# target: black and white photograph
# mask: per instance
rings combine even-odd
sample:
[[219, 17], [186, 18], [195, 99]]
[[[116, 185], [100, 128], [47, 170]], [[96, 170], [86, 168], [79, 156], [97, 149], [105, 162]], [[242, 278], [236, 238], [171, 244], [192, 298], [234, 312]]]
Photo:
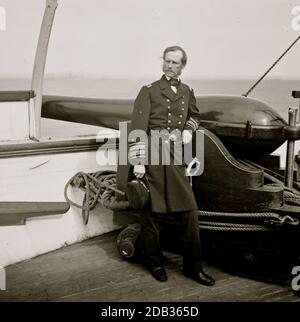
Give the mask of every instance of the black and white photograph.
[[214, 302], [300, 302], [300, 45], [300, 0], [85, 0], [0, 0], [0, 302], [91, 302], [98, 304], [88, 313], [96, 319], [189, 318], [198, 319], [201, 314], [200, 304]]

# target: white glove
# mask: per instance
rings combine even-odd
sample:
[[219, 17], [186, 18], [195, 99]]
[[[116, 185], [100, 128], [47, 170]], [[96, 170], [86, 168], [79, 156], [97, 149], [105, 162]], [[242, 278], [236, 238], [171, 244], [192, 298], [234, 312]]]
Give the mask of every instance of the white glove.
[[133, 172], [137, 179], [138, 179], [142, 178], [145, 174], [146, 170], [144, 165], [135, 165], [133, 171]]
[[188, 130], [183, 130], [182, 135], [182, 139], [184, 144], [187, 144], [191, 142], [192, 138], [192, 131]]
[[193, 176], [198, 174], [196, 173], [200, 170], [201, 164], [197, 157], [195, 157], [189, 164], [187, 168], [186, 169], [186, 176]]

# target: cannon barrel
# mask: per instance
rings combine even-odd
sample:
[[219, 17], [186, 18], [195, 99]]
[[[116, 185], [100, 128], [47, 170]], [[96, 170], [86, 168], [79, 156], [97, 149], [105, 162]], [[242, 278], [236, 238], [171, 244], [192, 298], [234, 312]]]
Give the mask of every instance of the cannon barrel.
[[[201, 125], [218, 136], [226, 147], [234, 156], [239, 155], [266, 155], [276, 150], [285, 140], [283, 133], [283, 129], [287, 124], [271, 106], [259, 100], [240, 96], [218, 95], [204, 95], [197, 97], [197, 104], [200, 110], [201, 116]], [[42, 117], [111, 128], [119, 130], [119, 121], [130, 121], [133, 108], [133, 100], [129, 99], [102, 99], [56, 96], [43, 96]]]

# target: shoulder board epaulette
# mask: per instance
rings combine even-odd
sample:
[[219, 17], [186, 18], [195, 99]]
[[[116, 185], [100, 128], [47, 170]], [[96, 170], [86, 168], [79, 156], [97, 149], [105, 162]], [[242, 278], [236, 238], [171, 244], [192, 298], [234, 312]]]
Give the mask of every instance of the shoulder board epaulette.
[[152, 84], [149, 84], [145, 86], [148, 88], [152, 87]]
[[193, 91], [193, 89], [188, 85], [184, 83], [181, 84], [185, 86], [186, 86], [189, 91]]

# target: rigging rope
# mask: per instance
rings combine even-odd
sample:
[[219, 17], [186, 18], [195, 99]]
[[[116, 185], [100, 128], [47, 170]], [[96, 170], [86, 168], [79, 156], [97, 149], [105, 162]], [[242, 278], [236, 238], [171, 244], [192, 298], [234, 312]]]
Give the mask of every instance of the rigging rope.
[[271, 66], [259, 79], [246, 93], [241, 96], [243, 96], [247, 97], [253, 90], [263, 79], [277, 64], [287, 53], [296, 43], [300, 38], [300, 34], [296, 39], [284, 52]]

